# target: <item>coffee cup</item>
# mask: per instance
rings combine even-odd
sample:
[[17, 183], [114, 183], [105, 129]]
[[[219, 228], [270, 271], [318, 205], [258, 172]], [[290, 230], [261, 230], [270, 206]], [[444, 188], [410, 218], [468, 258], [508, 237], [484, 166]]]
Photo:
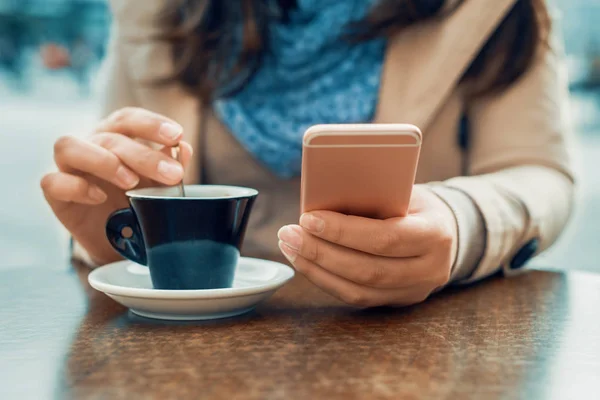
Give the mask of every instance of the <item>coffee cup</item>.
[[126, 192], [131, 208], [118, 210], [109, 217], [106, 226], [106, 235], [113, 248], [124, 257], [139, 264], [148, 266], [154, 289], [183, 290], [228, 288], [232, 286], [235, 271], [252, 207], [258, 192], [251, 188], [211, 185], [185, 185], [186, 197], [181, 197], [176, 187], [138, 189]]

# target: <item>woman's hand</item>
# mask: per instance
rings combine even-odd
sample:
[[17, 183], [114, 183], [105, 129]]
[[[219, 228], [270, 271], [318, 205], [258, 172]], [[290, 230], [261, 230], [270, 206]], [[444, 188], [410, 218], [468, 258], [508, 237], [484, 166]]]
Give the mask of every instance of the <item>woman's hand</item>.
[[[184, 177], [184, 168], [191, 158], [192, 150], [190, 145], [181, 141], [183, 127], [165, 117], [140, 108], [124, 108], [112, 114], [95, 128], [93, 134], [84, 139], [66, 136], [57, 140], [54, 147], [54, 158], [58, 170], [43, 177], [41, 184], [46, 199], [57, 217], [72, 235], [88, 252], [94, 262], [101, 264], [113, 261], [120, 258], [110, 245], [105, 235], [105, 224], [108, 216], [117, 209], [128, 207], [125, 191], [138, 187], [178, 184]], [[170, 147], [181, 144], [181, 165], [170, 157]], [[138, 139], [161, 145], [158, 151], [142, 143]]]
[[278, 232], [280, 249], [297, 270], [320, 288], [348, 304], [359, 307], [390, 306], [403, 306], [422, 302], [436, 289], [448, 283], [452, 266], [457, 253], [457, 229], [454, 214], [446, 204], [426, 187], [416, 185], [413, 191], [408, 217], [379, 220], [344, 215], [327, 211], [312, 212], [301, 216], [300, 225], [285, 226]]

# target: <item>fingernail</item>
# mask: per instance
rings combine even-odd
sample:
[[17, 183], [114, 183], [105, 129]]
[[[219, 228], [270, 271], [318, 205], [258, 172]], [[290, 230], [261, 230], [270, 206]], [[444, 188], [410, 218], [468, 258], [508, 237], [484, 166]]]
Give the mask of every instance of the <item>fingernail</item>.
[[139, 183], [139, 177], [135, 175], [135, 174], [123, 167], [119, 167], [117, 170], [116, 175], [118, 180], [121, 184], [127, 188], [131, 188], [135, 186]]
[[165, 139], [168, 140], [174, 140], [178, 139], [182, 132], [182, 128], [179, 126], [175, 124], [167, 122], [163, 122], [165, 123], [162, 123], [159, 129], [159, 135]]
[[282, 241], [289, 247], [297, 251], [301, 249], [302, 243], [302, 237], [301, 233], [297, 227], [291, 226], [284, 226], [279, 230], [278, 234], [278, 238]]
[[177, 181], [181, 180], [183, 176], [183, 168], [178, 163], [172, 162], [168, 162], [163, 160], [159, 162], [158, 167], [158, 171], [161, 175], [170, 180]]
[[300, 219], [300, 225], [304, 228], [308, 230], [313, 232], [318, 233], [322, 232], [325, 224], [323, 220], [314, 215], [310, 214], [303, 214]]
[[297, 257], [297, 253], [282, 241], [279, 241], [278, 245], [284, 256], [292, 263], [294, 263], [294, 262]]
[[91, 186], [88, 190], [88, 197], [92, 200], [98, 202], [102, 202], [106, 200], [107, 196], [101, 189], [95, 186]]

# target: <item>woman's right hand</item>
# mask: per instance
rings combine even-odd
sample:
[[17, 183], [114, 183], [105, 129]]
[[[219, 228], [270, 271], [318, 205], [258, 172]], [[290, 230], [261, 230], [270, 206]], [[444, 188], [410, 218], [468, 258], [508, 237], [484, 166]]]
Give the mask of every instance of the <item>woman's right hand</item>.
[[[99, 123], [92, 135], [84, 139], [68, 136], [59, 138], [54, 145], [54, 159], [58, 170], [44, 176], [40, 183], [46, 199], [57, 217], [71, 234], [73, 238], [87, 250], [92, 260], [98, 264], [104, 264], [121, 258], [112, 248], [105, 235], [105, 226], [108, 216], [116, 210], [128, 207], [125, 191], [135, 188], [162, 185], [175, 185], [183, 179], [184, 171], [192, 156], [192, 148], [188, 143], [181, 141], [183, 131], [181, 126], [165, 117], [140, 108], [122, 108]], [[171, 158], [171, 147], [181, 145], [181, 164]], [[160, 149], [156, 150], [136, 139], [161, 145]]]

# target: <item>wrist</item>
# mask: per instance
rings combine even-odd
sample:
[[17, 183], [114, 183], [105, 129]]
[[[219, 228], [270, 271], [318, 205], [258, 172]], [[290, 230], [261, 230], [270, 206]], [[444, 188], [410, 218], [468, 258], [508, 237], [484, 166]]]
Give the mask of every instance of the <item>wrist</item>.
[[454, 217], [457, 243], [455, 256], [451, 274], [451, 282], [461, 281], [469, 278], [475, 270], [481, 259], [485, 250], [485, 241], [486, 233], [484, 220], [479, 210], [470, 197], [460, 190], [448, 187], [441, 184], [429, 184], [428, 186], [437, 196], [451, 211]]

